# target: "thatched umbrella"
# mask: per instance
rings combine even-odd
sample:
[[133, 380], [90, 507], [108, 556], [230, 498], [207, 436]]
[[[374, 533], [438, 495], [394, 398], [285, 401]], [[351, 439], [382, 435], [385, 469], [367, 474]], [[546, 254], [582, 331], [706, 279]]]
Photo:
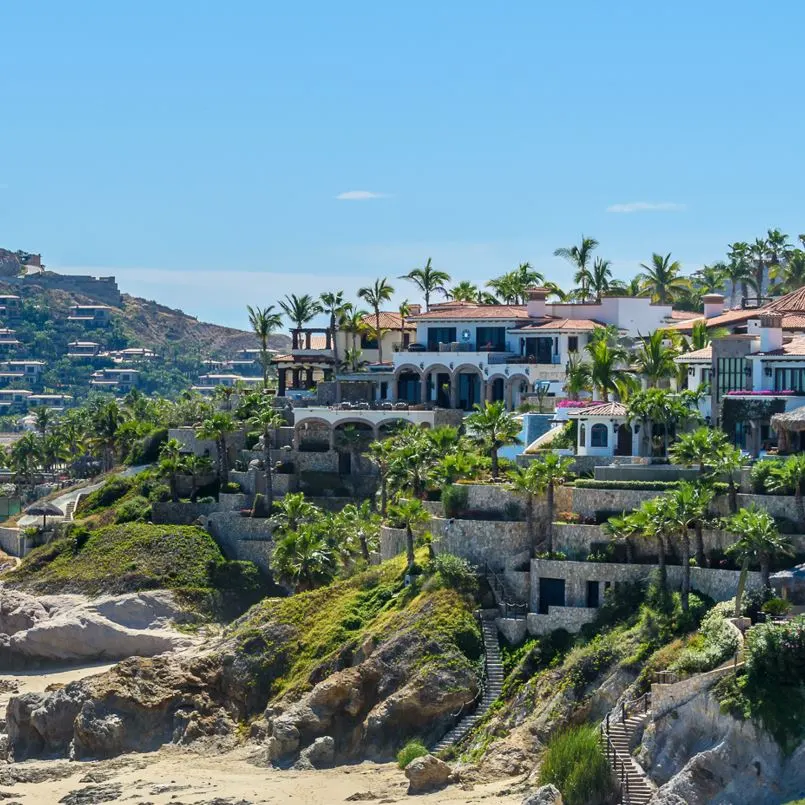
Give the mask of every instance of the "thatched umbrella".
[[787, 412], [772, 415], [770, 422], [771, 428], [778, 433], [779, 440], [779, 448], [781, 452], [788, 452], [790, 449], [790, 434], [805, 431], [805, 405]]
[[48, 516], [64, 516], [64, 512], [60, 508], [49, 502], [38, 502], [33, 504], [25, 510], [25, 514], [35, 516], [43, 516], [43, 529], [46, 528]]

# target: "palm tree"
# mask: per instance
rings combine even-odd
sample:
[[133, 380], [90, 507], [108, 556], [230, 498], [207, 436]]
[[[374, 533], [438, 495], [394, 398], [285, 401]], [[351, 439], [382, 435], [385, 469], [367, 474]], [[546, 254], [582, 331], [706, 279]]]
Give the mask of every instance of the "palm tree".
[[750, 248], [747, 242], [736, 242], [728, 245], [729, 252], [728, 257], [729, 261], [725, 269], [725, 278], [731, 282], [731, 307], [735, 307], [736, 301], [736, 290], [740, 287], [744, 298], [748, 297], [748, 288], [752, 288], [756, 294], [760, 294], [760, 289], [756, 281], [750, 265]]
[[728, 488], [728, 503], [730, 512], [734, 514], [738, 509], [737, 496], [737, 487], [735, 481], [735, 475], [746, 465], [746, 458], [740, 449], [725, 440], [711, 459], [712, 467], [711, 481], [726, 476]]
[[499, 277], [488, 281], [486, 285], [494, 291], [504, 304], [518, 304], [524, 289], [518, 279], [512, 271]]
[[677, 293], [685, 288], [686, 280], [680, 276], [681, 266], [678, 261], [671, 261], [671, 253], [664, 256], [654, 253], [650, 264], [640, 264], [644, 272], [639, 276], [644, 290], [651, 295], [652, 300], [660, 304], [670, 304]]
[[365, 310], [358, 309], [350, 303], [346, 303], [343, 307], [339, 322], [340, 329], [351, 334], [351, 346], [353, 351], [358, 351], [357, 337], [367, 330], [365, 320], [368, 314]]
[[564, 389], [570, 400], [578, 400], [581, 392], [589, 391], [591, 386], [591, 369], [590, 365], [582, 361], [580, 357], [576, 354], [571, 354], [566, 367], [565, 384]]
[[34, 430], [41, 436], [45, 436], [48, 431], [52, 428], [55, 422], [55, 417], [50, 409], [45, 405], [34, 407], [30, 412], [34, 417]]
[[741, 560], [741, 574], [736, 595], [736, 617], [740, 616], [740, 604], [744, 589], [746, 574], [750, 563], [757, 562], [760, 566], [762, 587], [770, 587], [770, 569], [772, 561], [779, 556], [794, 556], [794, 550], [789, 538], [779, 533], [773, 517], [765, 510], [752, 505], [739, 511], [725, 521], [725, 528], [738, 536], [737, 541], [727, 549], [727, 553], [734, 555]]
[[196, 430], [196, 435], [198, 439], [214, 441], [216, 446], [216, 458], [218, 478], [221, 484], [227, 483], [228, 477], [227, 435], [235, 429], [234, 421], [230, 415], [222, 412], [216, 412], [202, 422]]
[[449, 290], [447, 296], [454, 301], [461, 302], [478, 303], [479, 293], [478, 287], [470, 281], [463, 280]]
[[712, 265], [705, 265], [697, 271], [693, 275], [696, 282], [700, 288], [702, 293], [706, 294], [720, 292], [723, 288], [727, 278], [726, 275], [727, 265], [723, 262], [717, 262]]
[[208, 474], [212, 471], [213, 467], [211, 459], [207, 456], [200, 456], [192, 453], [183, 457], [182, 467], [185, 473], [190, 476], [191, 486], [190, 500], [195, 500], [198, 487], [198, 479]]
[[370, 561], [370, 548], [376, 545], [379, 528], [379, 518], [372, 512], [369, 501], [364, 501], [360, 505], [348, 504], [334, 517], [335, 530], [339, 531], [347, 543], [352, 544], [357, 540], [362, 559], [367, 563]]
[[628, 283], [621, 280], [612, 280], [609, 284], [607, 295], [618, 296], [640, 297], [645, 295], [641, 282], [640, 277], [633, 277]]
[[543, 490], [540, 479], [535, 468], [535, 462], [531, 462], [526, 468], [516, 467], [509, 472], [509, 477], [513, 490], [524, 495], [526, 499], [526, 514], [527, 528], [531, 549], [531, 557], [536, 553], [536, 537], [534, 525], [535, 520], [534, 513], [534, 500], [536, 495], [540, 494]]
[[389, 511], [389, 517], [400, 527], [405, 528], [406, 534], [406, 548], [409, 573], [413, 568], [415, 564], [414, 541], [413, 533], [414, 529], [427, 523], [430, 517], [419, 499], [408, 499], [399, 502], [391, 507]]
[[370, 436], [367, 431], [359, 429], [355, 424], [348, 424], [336, 432], [336, 449], [348, 451], [350, 458], [350, 465], [353, 469], [354, 473], [360, 472], [360, 456], [362, 451], [368, 447]]
[[429, 256], [423, 268], [416, 268], [399, 278], [413, 282], [420, 290], [424, 296], [426, 312], [429, 310], [430, 296], [434, 293], [438, 292], [447, 297], [449, 293], [446, 287], [446, 283], [450, 282], [450, 276], [445, 272], [434, 269], [431, 264], [431, 259]]
[[671, 376], [676, 370], [675, 358], [679, 355], [678, 350], [672, 345], [667, 347], [665, 343], [668, 337], [664, 331], [658, 329], [647, 338], [642, 338], [636, 355], [635, 366], [636, 370], [646, 376], [649, 387], [657, 387], [659, 382]]
[[633, 538], [641, 534], [640, 524], [636, 519], [629, 516], [625, 512], [618, 516], [612, 516], [601, 526], [602, 532], [616, 542], [621, 542], [625, 545], [627, 565], [633, 563], [634, 559], [634, 551]]
[[788, 240], [788, 235], [783, 233], [778, 229], [769, 229], [767, 232], [766, 244], [767, 248], [767, 259], [771, 269], [786, 261], [792, 248]]
[[369, 460], [377, 469], [379, 477], [380, 505], [380, 513], [384, 518], [387, 512], [388, 496], [388, 480], [394, 462], [397, 458], [397, 448], [392, 440], [373, 441], [369, 446], [368, 455]]
[[469, 415], [465, 421], [468, 431], [476, 442], [483, 444], [489, 451], [491, 462], [491, 474], [493, 479], [497, 480], [499, 476], [499, 467], [498, 452], [503, 446], [519, 444], [519, 436], [522, 426], [517, 418], [505, 410], [504, 402], [500, 401], [483, 405], [474, 404], [475, 412]]
[[774, 267], [771, 274], [775, 281], [770, 291], [776, 294], [784, 294], [795, 290], [805, 285], [805, 251], [797, 249], [791, 252], [785, 262]]
[[270, 520], [275, 532], [282, 534], [297, 531], [304, 525], [315, 522], [321, 513], [320, 509], [306, 499], [304, 493], [289, 493], [276, 503], [274, 514]]
[[178, 476], [184, 468], [183, 460], [181, 455], [182, 445], [177, 439], [170, 439], [162, 445], [159, 455], [158, 473], [160, 477], [168, 479], [172, 501], [176, 503], [179, 499], [177, 482]]
[[600, 392], [601, 402], [609, 402], [609, 392], [616, 390], [616, 380], [624, 371], [618, 367], [626, 358], [626, 353], [620, 346], [610, 344], [606, 338], [599, 338], [588, 343], [586, 348], [590, 356], [591, 361], [590, 376], [592, 386]]
[[786, 460], [773, 468], [765, 483], [769, 491], [779, 491], [793, 488], [798, 509], [801, 523], [805, 525], [805, 502], [802, 495], [805, 490], [805, 454], [800, 453], [789, 456]]
[[271, 461], [271, 436], [286, 423], [283, 415], [269, 404], [265, 403], [256, 409], [248, 421], [250, 425], [256, 428], [260, 431], [263, 441], [263, 467], [265, 483], [265, 504], [267, 515], [271, 513], [274, 501], [273, 480], [273, 469]]
[[712, 343], [712, 341], [724, 337], [729, 334], [729, 329], [722, 327], [708, 328], [706, 320], [699, 320], [694, 322], [689, 340], [688, 345], [691, 350], [703, 349]]
[[748, 250], [748, 255], [753, 264], [755, 285], [759, 294], [763, 294], [763, 284], [765, 277], [766, 264], [769, 247], [767, 240], [763, 238], [756, 238], [754, 243], [750, 244]]
[[263, 387], [268, 389], [268, 378], [270, 362], [270, 354], [268, 348], [269, 337], [282, 326], [281, 313], [274, 311], [274, 306], [269, 304], [266, 308], [247, 306], [247, 310], [250, 324], [260, 343], [260, 359], [263, 375]]
[[587, 297], [592, 277], [590, 269], [590, 264], [592, 253], [598, 246], [598, 241], [593, 238], [582, 235], [580, 246], [575, 245], [567, 248], [559, 248], [554, 251], [554, 255], [568, 260], [577, 269], [573, 279], [580, 287], [583, 299]]
[[288, 531], [277, 542], [272, 555], [272, 568], [280, 579], [289, 584], [297, 591], [311, 590], [328, 583], [335, 577], [337, 568], [335, 555], [322, 530], [313, 524], [305, 524], [297, 530]]
[[590, 288], [595, 294], [598, 301], [609, 291], [612, 277], [611, 262], [596, 256], [590, 275]]
[[29, 486], [31, 495], [33, 493], [41, 461], [41, 446], [34, 433], [30, 432], [25, 434], [13, 444], [8, 453], [7, 458], [8, 467], [15, 475], [15, 480], [22, 486]]
[[339, 365], [338, 347], [337, 338], [337, 327], [345, 308], [345, 304], [343, 291], [327, 292], [320, 295], [320, 302], [322, 307], [322, 311], [329, 316], [329, 325], [332, 342], [333, 358], [336, 366]]
[[102, 467], [107, 471], [113, 466], [116, 452], [118, 431], [124, 420], [124, 415], [117, 402], [113, 400], [101, 405], [91, 416], [90, 425], [91, 431], [90, 444], [94, 447], [100, 448], [102, 455]]
[[292, 348], [297, 349], [302, 348], [299, 343], [299, 332], [304, 326], [308, 322], [322, 311], [320, 304], [311, 295], [307, 294], [298, 297], [294, 294], [290, 294], [278, 303], [290, 321], [294, 323], [295, 327], [292, 337]]
[[40, 437], [40, 444], [41, 456], [45, 467], [49, 472], [53, 472], [57, 465], [62, 465], [70, 459], [72, 455], [62, 433], [57, 430]]
[[373, 285], [360, 288], [357, 295], [364, 300], [373, 310], [375, 319], [375, 336], [377, 340], [378, 350], [378, 363], [383, 363], [382, 354], [382, 333], [380, 323], [380, 309], [383, 304], [391, 299], [395, 289], [387, 283], [386, 277], [381, 279], [376, 279]]
[[527, 470], [534, 475], [534, 489], [536, 493], [544, 493], [546, 497], [547, 519], [545, 534], [547, 551], [549, 555], [553, 555], [553, 526], [555, 502], [554, 498], [555, 489], [570, 480], [573, 476], [571, 469], [573, 465], [573, 460], [567, 457], [561, 457], [555, 453], [551, 452], [531, 462]]
[[667, 590], [667, 574], [666, 561], [669, 520], [674, 514], [669, 511], [670, 505], [668, 497], [661, 496], [644, 501], [641, 505], [630, 517], [634, 517], [636, 521], [635, 526], [637, 532], [644, 538], [656, 540], [658, 557], [659, 587], [664, 594]]
[[682, 549], [681, 556], [683, 571], [682, 598], [682, 609], [688, 611], [690, 584], [690, 537], [689, 528], [693, 525], [696, 541], [697, 563], [699, 567], [705, 567], [705, 561], [702, 531], [702, 522], [713, 499], [714, 493], [713, 488], [701, 482], [695, 483], [680, 481], [677, 487], [669, 495], [671, 503], [668, 511], [673, 513], [673, 523], [676, 527]]

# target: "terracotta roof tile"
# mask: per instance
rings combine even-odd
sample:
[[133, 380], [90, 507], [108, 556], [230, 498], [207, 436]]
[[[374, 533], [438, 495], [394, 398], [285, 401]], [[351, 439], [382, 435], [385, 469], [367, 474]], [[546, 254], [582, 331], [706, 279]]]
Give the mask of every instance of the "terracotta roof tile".
[[526, 331], [543, 330], [570, 330], [589, 331], [605, 326], [601, 323], [590, 319], [578, 319], [558, 318], [560, 319], [551, 320], [544, 323], [527, 325], [517, 329]]
[[755, 352], [750, 354], [762, 356], [791, 357], [805, 357], [805, 338], [796, 338], [791, 341], [784, 344], [782, 348], [766, 352]]
[[572, 409], [567, 412], [569, 417], [585, 416], [620, 417], [626, 416], [628, 412], [626, 406], [617, 402], [609, 402], [578, 409]]
[[480, 305], [464, 302], [442, 303], [436, 306], [432, 305], [429, 312], [411, 317], [411, 321], [450, 320], [502, 319], [514, 320], [530, 318], [525, 305]]
[[695, 360], [712, 360], [712, 346], [706, 346], [706, 347], [696, 350], [689, 351], [678, 356], [675, 361], [679, 363], [684, 363]]
[[[399, 312], [380, 311], [380, 325], [381, 329], [400, 331], [402, 323], [402, 318]], [[364, 323], [371, 328], [375, 328], [375, 318], [372, 312], [363, 318]], [[410, 320], [414, 317], [414, 313], [405, 319], [405, 330], [415, 330], [415, 324]]]
[[707, 319], [703, 315], [684, 321], [677, 322], [668, 326], [666, 329], [685, 332], [690, 331], [695, 323], [701, 321], [705, 321], [708, 328], [731, 325], [739, 323], [758, 316], [759, 312], [758, 309], [748, 310], [737, 309], [728, 311], [720, 315]]

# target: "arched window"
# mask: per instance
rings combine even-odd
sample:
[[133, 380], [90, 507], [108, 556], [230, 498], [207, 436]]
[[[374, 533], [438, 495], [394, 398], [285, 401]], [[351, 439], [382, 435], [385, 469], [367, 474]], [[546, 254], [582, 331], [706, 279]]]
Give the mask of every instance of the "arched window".
[[591, 447], [608, 447], [608, 429], [606, 425], [598, 423], [592, 426], [591, 431]]
[[586, 443], [586, 426], [584, 422], [579, 422], [578, 427], [578, 444], [580, 447], [584, 447]]

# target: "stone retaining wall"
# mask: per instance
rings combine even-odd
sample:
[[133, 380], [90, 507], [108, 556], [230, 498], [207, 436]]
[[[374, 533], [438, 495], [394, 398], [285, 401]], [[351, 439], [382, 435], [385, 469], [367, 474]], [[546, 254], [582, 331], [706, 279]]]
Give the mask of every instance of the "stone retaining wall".
[[191, 525], [195, 523], [199, 517], [206, 517], [218, 510], [218, 503], [176, 502], [154, 502], [152, 506], [152, 521], [156, 524]]
[[559, 606], [550, 606], [547, 614], [528, 613], [526, 620], [528, 632], [532, 637], [546, 634], [557, 629], [564, 629], [571, 633], [578, 633], [582, 626], [593, 621], [598, 611], [594, 608]]
[[0, 547], [7, 555], [18, 557], [22, 556], [20, 549], [20, 530], [16, 528], [2, 526], [0, 529]]
[[263, 518], [247, 518], [231, 512], [214, 512], [206, 518], [206, 527], [229, 559], [253, 562], [266, 573], [271, 573], [270, 561], [274, 546], [271, 527], [268, 520]]
[[236, 512], [249, 507], [249, 500], [247, 495], [242, 493], [220, 493], [217, 507], [217, 511], [222, 512]]
[[386, 561], [406, 551], [406, 533], [405, 529], [394, 528], [383, 525], [380, 530], [380, 555], [381, 561]]
[[474, 520], [451, 520], [433, 517], [429, 526], [433, 536], [432, 546], [435, 553], [450, 553], [464, 558], [472, 564], [483, 568], [486, 562], [495, 569], [502, 569], [508, 556], [530, 550], [530, 539], [525, 522], [506, 522]]

